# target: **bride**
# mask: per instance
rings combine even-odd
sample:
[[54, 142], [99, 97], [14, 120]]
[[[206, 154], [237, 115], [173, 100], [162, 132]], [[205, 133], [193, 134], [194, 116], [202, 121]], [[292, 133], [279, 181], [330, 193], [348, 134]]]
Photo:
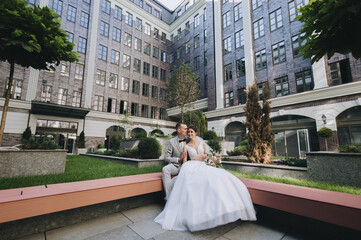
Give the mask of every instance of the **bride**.
[[163, 229], [172, 230], [181, 230], [198, 231], [211, 228], [233, 222], [239, 219], [252, 221], [256, 221], [256, 214], [248, 191], [245, 185], [237, 178], [225, 170], [208, 166], [203, 161], [195, 160], [197, 156], [204, 155], [205, 149], [205, 144], [198, 141], [196, 137], [198, 131], [195, 126], [188, 126], [188, 135], [190, 140], [184, 148], [185, 156], [189, 154], [191, 161], [187, 161], [187, 157], [184, 158], [181, 169], [171, 193], [163, 211], [155, 218], [155, 222], [161, 224]]

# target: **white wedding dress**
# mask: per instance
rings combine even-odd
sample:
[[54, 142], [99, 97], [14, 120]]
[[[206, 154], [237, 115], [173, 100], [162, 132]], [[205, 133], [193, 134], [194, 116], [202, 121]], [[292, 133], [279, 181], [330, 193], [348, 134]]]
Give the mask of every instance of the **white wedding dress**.
[[[202, 161], [188, 161], [182, 165], [181, 169], [171, 193], [163, 211], [155, 218], [155, 222], [161, 224], [162, 228], [168, 230], [182, 230], [197, 231], [211, 228], [228, 223], [233, 222], [239, 219], [252, 221], [256, 221], [256, 214], [248, 191], [246, 187], [240, 180], [230, 173], [223, 169], [208, 166]], [[203, 145], [199, 144], [198, 150], [192, 147], [186, 146], [190, 159], [194, 159], [198, 155], [204, 154]]]

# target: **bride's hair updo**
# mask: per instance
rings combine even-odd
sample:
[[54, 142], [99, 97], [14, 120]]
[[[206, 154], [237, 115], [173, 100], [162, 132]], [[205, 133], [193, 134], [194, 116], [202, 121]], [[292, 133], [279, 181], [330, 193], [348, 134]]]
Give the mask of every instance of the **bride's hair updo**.
[[191, 129], [195, 130], [193, 131], [197, 133], [198, 133], [198, 130], [196, 126], [194, 125], [190, 125], [189, 127], [188, 125], [188, 130]]

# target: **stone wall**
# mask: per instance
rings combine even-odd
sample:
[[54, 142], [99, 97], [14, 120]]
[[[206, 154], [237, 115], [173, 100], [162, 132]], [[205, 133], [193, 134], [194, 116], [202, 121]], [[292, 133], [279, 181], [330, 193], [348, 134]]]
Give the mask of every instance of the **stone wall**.
[[66, 156], [67, 150], [0, 150], [0, 177], [12, 177], [19, 176], [38, 175], [51, 174], [64, 173], [65, 171]]
[[342, 185], [348, 185], [357, 187], [361, 188], [361, 154], [353, 153], [344, 153], [322, 152], [311, 152], [306, 153], [307, 159], [309, 179], [314, 181], [329, 182]]
[[21, 144], [21, 142], [22, 134], [10, 133], [4, 133], [2, 142], [2, 146], [14, 146], [20, 144]]

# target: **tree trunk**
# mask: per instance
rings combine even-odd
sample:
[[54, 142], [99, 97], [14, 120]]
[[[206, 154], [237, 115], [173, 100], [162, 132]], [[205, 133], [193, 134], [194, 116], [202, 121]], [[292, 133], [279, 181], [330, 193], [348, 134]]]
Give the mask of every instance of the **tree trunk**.
[[184, 108], [185, 107], [181, 106], [181, 121], [183, 124], [184, 120]]
[[12, 88], [14, 71], [15, 63], [13, 62], [11, 63], [10, 64], [10, 74], [8, 83], [8, 87], [6, 92], [5, 101], [3, 109], [1, 122], [0, 129], [0, 146], [2, 146], [2, 141], [4, 132], [5, 124], [8, 108], [10, 96], [11, 88]]

